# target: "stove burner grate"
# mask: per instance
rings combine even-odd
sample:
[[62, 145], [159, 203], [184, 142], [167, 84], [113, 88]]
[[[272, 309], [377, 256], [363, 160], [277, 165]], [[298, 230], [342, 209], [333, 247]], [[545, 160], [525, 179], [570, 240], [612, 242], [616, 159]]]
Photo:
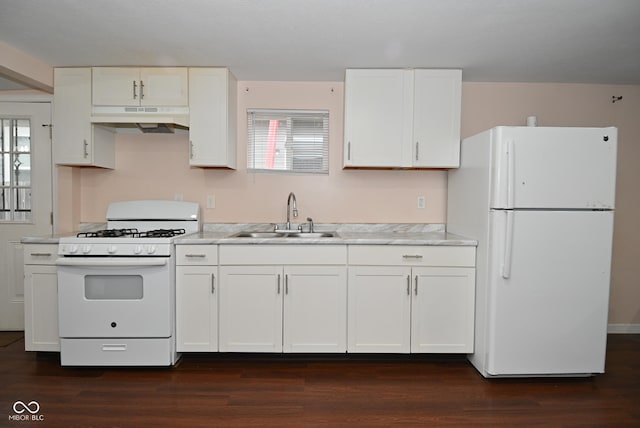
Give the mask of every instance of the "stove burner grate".
[[130, 229], [108, 229], [90, 232], [82, 232], [75, 235], [79, 238], [118, 238], [122, 237], [139, 238], [156, 238], [173, 237], [184, 234], [186, 233], [185, 229], [159, 229], [142, 232], [135, 228]]
[[158, 237], [172, 237], [184, 234], [186, 233], [185, 229], [156, 229], [158, 230], [153, 230], [145, 232], [139, 232], [132, 235], [139, 238]]
[[80, 238], [114, 238], [121, 237], [134, 236], [139, 233], [137, 229], [133, 228], [134, 229], [110, 229], [100, 230], [92, 232], [79, 232], [76, 236]]

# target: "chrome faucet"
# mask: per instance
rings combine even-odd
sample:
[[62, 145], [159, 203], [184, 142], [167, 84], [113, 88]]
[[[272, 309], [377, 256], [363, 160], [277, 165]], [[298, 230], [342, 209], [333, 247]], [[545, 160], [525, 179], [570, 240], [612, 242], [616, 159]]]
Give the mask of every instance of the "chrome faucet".
[[298, 216], [297, 203], [295, 195], [292, 191], [288, 196], [287, 203], [287, 215], [286, 230], [291, 230], [290, 213], [291, 215], [291, 201], [293, 201], [293, 216], [296, 217]]

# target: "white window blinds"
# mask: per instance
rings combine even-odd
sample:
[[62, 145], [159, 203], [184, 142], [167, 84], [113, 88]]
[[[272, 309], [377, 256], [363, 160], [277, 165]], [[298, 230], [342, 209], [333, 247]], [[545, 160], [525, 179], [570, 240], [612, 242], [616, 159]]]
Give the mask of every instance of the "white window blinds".
[[274, 171], [279, 172], [308, 173], [315, 173], [328, 174], [328, 151], [329, 111], [292, 110], [252, 109], [248, 111], [248, 146], [247, 169], [254, 172]]

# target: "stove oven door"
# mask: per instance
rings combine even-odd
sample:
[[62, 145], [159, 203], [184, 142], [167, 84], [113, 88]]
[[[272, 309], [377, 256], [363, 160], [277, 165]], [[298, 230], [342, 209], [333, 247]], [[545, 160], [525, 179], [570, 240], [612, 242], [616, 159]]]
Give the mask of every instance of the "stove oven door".
[[126, 338], [167, 338], [171, 336], [172, 304], [172, 276], [170, 258], [115, 258], [109, 257], [85, 258], [67, 257], [58, 260], [58, 286], [59, 332], [61, 338], [107, 338], [111, 337]]

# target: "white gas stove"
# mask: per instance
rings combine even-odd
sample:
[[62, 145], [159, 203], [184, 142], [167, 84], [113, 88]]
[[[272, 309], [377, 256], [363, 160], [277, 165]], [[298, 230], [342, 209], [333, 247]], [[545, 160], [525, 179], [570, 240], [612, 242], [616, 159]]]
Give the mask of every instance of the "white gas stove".
[[58, 278], [59, 331], [61, 340], [61, 365], [173, 365], [178, 357], [175, 345], [175, 271], [174, 240], [176, 236], [196, 232], [200, 229], [199, 204], [177, 201], [129, 201], [110, 204], [107, 213], [107, 229], [94, 232], [83, 232], [74, 237], [64, 237], [59, 240]]

